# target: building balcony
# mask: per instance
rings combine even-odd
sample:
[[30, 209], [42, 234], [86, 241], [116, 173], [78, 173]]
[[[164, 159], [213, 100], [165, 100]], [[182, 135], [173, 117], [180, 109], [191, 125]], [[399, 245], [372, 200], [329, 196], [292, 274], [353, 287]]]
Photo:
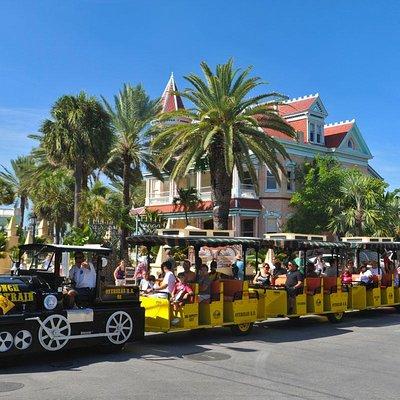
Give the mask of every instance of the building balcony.
[[240, 198], [244, 198], [257, 199], [258, 197], [255, 191], [255, 189], [253, 185], [251, 184], [241, 184], [240, 187], [239, 196]]

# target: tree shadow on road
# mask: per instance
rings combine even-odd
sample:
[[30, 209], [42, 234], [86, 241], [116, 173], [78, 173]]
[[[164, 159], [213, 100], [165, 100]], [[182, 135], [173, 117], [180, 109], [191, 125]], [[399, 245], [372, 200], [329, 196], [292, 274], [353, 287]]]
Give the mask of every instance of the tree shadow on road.
[[[136, 359], [141, 360], [164, 361], [189, 358], [193, 356], [212, 351], [215, 353], [215, 345], [222, 352], [228, 353], [235, 352], [247, 353], [260, 351], [260, 343], [283, 343], [304, 341], [314, 339], [344, 335], [353, 332], [354, 327], [382, 327], [400, 324], [400, 315], [390, 308], [377, 309], [355, 313], [347, 313], [342, 323], [338, 324], [330, 324], [323, 316], [310, 316], [294, 320], [282, 319], [276, 319], [257, 324], [249, 335], [238, 337], [233, 335], [229, 329], [223, 328], [204, 329], [164, 334], [148, 334], [144, 341], [130, 343], [122, 351], [115, 353], [105, 353], [97, 347], [88, 347], [63, 351], [54, 354], [44, 353], [16, 358], [2, 362], [0, 369], [0, 375], [35, 373], [58, 371], [80, 371], [82, 367], [98, 363], [116, 363], [125, 362]], [[213, 354], [217, 359], [218, 354]]]

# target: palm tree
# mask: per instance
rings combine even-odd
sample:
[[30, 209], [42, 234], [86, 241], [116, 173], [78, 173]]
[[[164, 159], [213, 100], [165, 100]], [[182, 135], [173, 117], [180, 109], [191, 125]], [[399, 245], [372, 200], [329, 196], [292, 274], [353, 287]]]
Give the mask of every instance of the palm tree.
[[61, 97], [56, 101], [51, 110], [52, 119], [45, 120], [40, 130], [43, 134], [40, 138], [40, 143], [45, 151], [49, 161], [55, 165], [63, 166], [74, 171], [75, 186], [74, 191], [74, 219], [73, 223], [76, 228], [80, 224], [79, 209], [82, 187], [86, 187], [88, 174], [93, 170], [103, 164], [108, 155], [112, 143], [113, 137], [110, 125], [110, 119], [108, 114], [94, 97], [90, 97], [82, 92], [76, 96], [66, 95]]
[[195, 187], [190, 187], [186, 189], [184, 188], [178, 188], [177, 190], [178, 196], [173, 198], [173, 204], [177, 206], [182, 206], [185, 214], [186, 225], [189, 225], [188, 215], [187, 214], [189, 210], [191, 210], [199, 204], [202, 201]]
[[40, 172], [40, 177], [30, 189], [34, 212], [40, 217], [49, 221], [53, 228], [55, 243], [59, 243], [61, 238], [61, 232], [65, 229], [66, 223], [71, 223], [73, 220], [74, 196], [73, 197], [74, 179], [71, 172], [64, 168], [58, 168], [56, 171]]
[[[110, 164], [121, 163], [123, 171], [122, 175], [123, 185], [123, 205], [129, 213], [131, 205], [130, 187], [132, 183], [132, 177], [136, 175], [142, 180], [141, 169], [143, 165], [156, 176], [163, 179], [157, 168], [150, 152], [149, 141], [145, 133], [150, 121], [154, 119], [159, 109], [159, 102], [150, 100], [141, 84], [133, 87], [128, 84], [125, 84], [119, 94], [114, 97], [114, 108], [103, 98], [104, 105], [111, 119], [116, 138], [111, 151]], [[126, 226], [121, 233], [121, 252], [125, 260], [128, 258], [128, 251], [126, 241], [126, 237], [128, 233]]]
[[[13, 194], [14, 200], [17, 199], [19, 205], [21, 218], [21, 228], [24, 223], [25, 210], [28, 205], [28, 198], [29, 192], [28, 187], [29, 173], [34, 165], [34, 160], [29, 156], [21, 156], [16, 159], [11, 161], [11, 169], [8, 168], [2, 165], [2, 171], [0, 171], [0, 179], [10, 195], [10, 190]], [[7, 196], [9, 201], [11, 196]]]
[[384, 217], [384, 213], [381, 207], [381, 200], [384, 195], [384, 191], [387, 185], [381, 180], [368, 176], [357, 170], [348, 170], [344, 177], [340, 190], [340, 196], [336, 201], [334, 206], [330, 207], [330, 213], [331, 221], [328, 227], [336, 233], [348, 235], [375, 235], [379, 230]]
[[190, 110], [179, 110], [161, 115], [159, 119], [161, 125], [163, 121], [176, 117], [187, 118], [193, 122], [187, 124], [165, 125], [154, 141], [154, 147], [160, 150], [160, 161], [163, 168], [171, 162], [175, 162], [171, 172], [171, 178], [175, 180], [186, 175], [190, 169], [199, 165], [204, 159], [209, 167], [211, 176], [211, 192], [214, 205], [213, 215], [214, 229], [227, 229], [234, 166], [238, 169], [239, 177], [243, 182], [247, 171], [258, 191], [255, 162], [266, 165], [279, 181], [278, 170], [285, 171], [279, 157], [285, 159], [289, 157], [283, 146], [273, 138], [263, 132], [261, 128], [270, 128], [281, 132], [291, 137], [295, 137], [294, 129], [279, 116], [276, 105], [283, 97], [275, 93], [257, 95], [248, 97], [253, 90], [262, 84], [259, 77], [249, 77], [251, 66], [243, 71], [233, 69], [233, 61], [229, 60], [226, 64], [217, 65], [215, 75], [204, 61], [201, 65], [205, 80], [193, 73], [184, 78], [193, 86], [179, 94], [193, 103], [194, 108]]

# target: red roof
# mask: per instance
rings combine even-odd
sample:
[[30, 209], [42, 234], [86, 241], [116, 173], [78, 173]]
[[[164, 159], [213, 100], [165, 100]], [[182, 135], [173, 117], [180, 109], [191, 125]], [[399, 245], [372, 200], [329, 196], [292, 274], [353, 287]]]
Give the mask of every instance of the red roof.
[[305, 98], [300, 98], [295, 100], [291, 100], [282, 104], [278, 106], [278, 110], [281, 116], [287, 116], [304, 112], [308, 111], [309, 109], [315, 101], [318, 96], [319, 95], [315, 95], [313, 96], [309, 96]]
[[173, 93], [178, 91], [174, 78], [172, 73], [171, 76], [162, 95], [161, 100], [162, 108], [162, 112], [167, 112], [176, 111], [179, 109], [184, 109], [183, 101], [180, 96]]
[[333, 148], [337, 148], [341, 143], [344, 138], [347, 134], [352, 128], [354, 124], [354, 121], [347, 121], [344, 123], [339, 123], [330, 125], [326, 125], [324, 128], [325, 143], [326, 147]]
[[[257, 210], [262, 209], [261, 202], [257, 199], [234, 198], [236, 199], [231, 199], [230, 208], [236, 208], [253, 209]], [[146, 209], [153, 211], [157, 211], [161, 213], [173, 213], [184, 212], [183, 207], [179, 205], [165, 204], [166, 205], [161, 205], [147, 206]], [[192, 211], [211, 211], [213, 207], [212, 201], [204, 201], [200, 203], [197, 208]]]

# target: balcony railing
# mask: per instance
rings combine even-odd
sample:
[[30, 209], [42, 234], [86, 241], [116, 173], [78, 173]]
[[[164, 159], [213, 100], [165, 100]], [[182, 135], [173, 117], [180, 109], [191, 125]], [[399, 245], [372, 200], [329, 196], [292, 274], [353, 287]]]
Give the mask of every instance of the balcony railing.
[[172, 202], [169, 191], [166, 191], [162, 192], [150, 193], [149, 199], [149, 205], [160, 204], [167, 204], [171, 202]]
[[257, 196], [255, 190], [254, 185], [250, 184], [241, 184], [240, 187], [240, 197], [243, 198], [257, 198]]

